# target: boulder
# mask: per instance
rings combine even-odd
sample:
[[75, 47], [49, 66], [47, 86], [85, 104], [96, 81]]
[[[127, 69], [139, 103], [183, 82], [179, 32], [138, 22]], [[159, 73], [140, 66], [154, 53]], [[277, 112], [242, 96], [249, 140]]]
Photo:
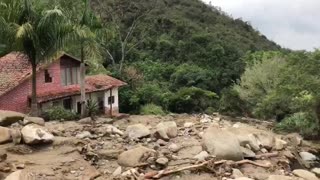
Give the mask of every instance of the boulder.
[[241, 150], [244, 158], [254, 158], [256, 155], [252, 150], [242, 147], [241, 146]]
[[313, 168], [312, 171], [314, 173], [319, 177], [320, 177], [320, 168]]
[[12, 173], [8, 176], [4, 179], [6, 180], [20, 180], [21, 178], [20, 179], [22, 172], [22, 170], [17, 170], [19, 171], [16, 171]]
[[190, 128], [195, 125], [194, 124], [193, 122], [186, 122], [185, 124], [184, 122], [184, 127], [186, 128]]
[[263, 132], [255, 134], [257, 138], [258, 139], [260, 144], [262, 147], [268, 149], [266, 150], [271, 150], [273, 147], [275, 143], [275, 139], [273, 135], [266, 133], [261, 133]]
[[0, 144], [1, 144], [12, 141], [10, 129], [5, 127], [1, 127], [0, 125]]
[[34, 180], [35, 178], [34, 174], [31, 173], [25, 170], [17, 170], [6, 177], [5, 180]]
[[8, 126], [17, 122], [21, 120], [22, 121], [26, 115], [24, 114], [12, 111], [8, 111], [0, 110], [0, 126]]
[[25, 117], [23, 121], [24, 126], [25, 125], [32, 124], [37, 124], [41, 126], [44, 126], [45, 124], [45, 122], [43, 118], [37, 117]]
[[78, 123], [83, 124], [92, 124], [93, 122], [91, 117], [86, 117], [88, 118], [83, 118], [78, 121]]
[[203, 151], [201, 152], [195, 156], [194, 155], [194, 159], [196, 159], [198, 161], [205, 161], [210, 155], [207, 153], [209, 152]]
[[82, 139], [89, 138], [93, 135], [91, 133], [87, 131], [84, 131], [76, 135], [76, 138]]
[[238, 169], [233, 168], [232, 171], [232, 176], [233, 178], [237, 178], [244, 177], [243, 173]]
[[117, 176], [121, 175], [122, 171], [122, 167], [120, 166], [113, 172], [112, 176]]
[[124, 152], [119, 155], [118, 159], [118, 163], [120, 166], [129, 167], [135, 167], [140, 165], [147, 162], [145, 161], [150, 157], [155, 157], [156, 153], [157, 152], [152, 149], [147, 148], [145, 147], [141, 146]]
[[299, 154], [302, 159], [302, 160], [307, 161], [313, 161], [317, 160], [317, 158], [314, 154], [307, 152], [300, 152]]
[[253, 134], [238, 134], [235, 132], [233, 132], [237, 137], [241, 146], [246, 147], [244, 146], [248, 145], [256, 152], [260, 150], [260, 143], [256, 136]]
[[107, 125], [109, 126], [106, 126], [105, 132], [111, 134], [117, 134], [123, 136], [121, 135], [125, 135], [124, 134], [122, 131], [115, 127], [111, 125]]
[[242, 151], [241, 152], [240, 144], [237, 138], [231, 133], [226, 130], [218, 129], [220, 128], [211, 127], [207, 129], [202, 138], [202, 142], [204, 149], [208, 151], [211, 155], [215, 155], [217, 158], [229, 160], [235, 160], [235, 161], [244, 159], [243, 158]]
[[178, 145], [173, 143], [174, 144], [170, 144], [168, 147], [168, 148], [170, 151], [175, 153], [179, 151], [182, 147]]
[[159, 136], [161, 138], [165, 140], [170, 140], [168, 139], [173, 138], [177, 136], [178, 135], [178, 131], [176, 123], [174, 121], [171, 121], [167, 122], [163, 122], [159, 123], [156, 127], [156, 132]]
[[275, 139], [275, 144], [274, 149], [279, 150], [284, 150], [282, 149], [286, 148], [287, 144], [287, 142], [278, 138]]
[[156, 163], [163, 166], [167, 166], [169, 161], [167, 158], [163, 157], [159, 158], [156, 160]]
[[141, 124], [133, 124], [135, 125], [131, 125], [127, 127], [126, 132], [126, 133], [130, 139], [137, 139], [149, 136], [151, 134], [149, 128], [148, 129], [145, 125]]
[[35, 144], [48, 143], [52, 143], [54, 139], [54, 137], [48, 130], [41, 126], [34, 124], [30, 124], [22, 128], [21, 132], [23, 139], [26, 144]]
[[241, 177], [234, 179], [235, 180], [253, 180], [253, 179], [246, 177]]
[[300, 177], [306, 180], [319, 180], [314, 173], [312, 173], [306, 170], [301, 169], [297, 169], [292, 172], [295, 176]]
[[292, 143], [294, 144], [292, 145], [299, 146], [301, 145], [303, 141], [303, 137], [297, 133], [292, 133], [285, 136], [286, 141], [287, 140]]

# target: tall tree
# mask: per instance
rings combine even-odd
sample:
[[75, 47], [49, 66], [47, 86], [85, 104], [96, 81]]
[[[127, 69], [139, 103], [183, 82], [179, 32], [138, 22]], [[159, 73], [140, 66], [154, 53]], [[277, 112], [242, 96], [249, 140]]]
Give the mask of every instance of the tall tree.
[[[38, 115], [37, 94], [36, 80], [36, 76], [38, 64], [47, 60], [51, 59], [59, 53], [59, 51], [63, 46], [66, 35], [72, 31], [71, 27], [67, 25], [67, 21], [64, 15], [60, 9], [56, 8], [48, 10], [36, 10], [33, 5], [32, 0], [22, 0], [20, 4], [17, 19], [6, 21], [5, 18], [2, 18], [1, 24], [7, 32], [12, 32], [7, 34], [8, 39], [14, 39], [14, 43], [13, 48], [14, 49], [25, 54], [28, 58], [32, 67], [32, 85], [31, 108], [31, 115]], [[3, 3], [3, 6], [8, 5], [8, 4]]]

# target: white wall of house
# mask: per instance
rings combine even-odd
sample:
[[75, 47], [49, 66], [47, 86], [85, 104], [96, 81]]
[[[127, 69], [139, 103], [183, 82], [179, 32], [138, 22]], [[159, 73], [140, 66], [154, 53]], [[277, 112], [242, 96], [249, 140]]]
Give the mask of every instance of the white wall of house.
[[[77, 112], [77, 103], [81, 101], [81, 97], [80, 95], [76, 95], [76, 96], [67, 97], [62, 99], [51, 101], [44, 103], [41, 104], [42, 110], [44, 110], [52, 108], [54, 106], [63, 106], [63, 100], [69, 98], [73, 99], [72, 100], [72, 110], [73, 112]], [[86, 93], [86, 98], [89, 99], [91, 99], [96, 102], [103, 100], [104, 106], [106, 108], [110, 108], [110, 103], [109, 105], [108, 100], [110, 96], [110, 90], [105, 90], [107, 91], [95, 92], [87, 94]], [[113, 108], [118, 108], [119, 106], [118, 88], [113, 88], [112, 91], [112, 96], [114, 96], [114, 102], [112, 105]]]

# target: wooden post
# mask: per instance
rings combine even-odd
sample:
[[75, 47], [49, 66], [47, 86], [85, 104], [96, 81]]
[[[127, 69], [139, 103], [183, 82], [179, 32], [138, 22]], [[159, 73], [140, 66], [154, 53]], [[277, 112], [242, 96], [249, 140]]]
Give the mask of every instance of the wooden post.
[[112, 98], [112, 89], [114, 88], [111, 88], [110, 91], [110, 97], [109, 95], [110, 99], [110, 116], [112, 117], [113, 116], [112, 111], [112, 103], [113, 105]]

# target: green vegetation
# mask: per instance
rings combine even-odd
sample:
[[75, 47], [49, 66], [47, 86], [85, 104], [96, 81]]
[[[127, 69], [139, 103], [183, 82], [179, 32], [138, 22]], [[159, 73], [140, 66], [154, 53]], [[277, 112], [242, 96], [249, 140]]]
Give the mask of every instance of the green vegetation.
[[291, 131], [297, 131], [308, 137], [315, 137], [319, 135], [320, 97], [320, 51], [310, 52], [296, 52], [284, 49], [268, 39], [252, 27], [249, 23], [239, 19], [233, 19], [217, 8], [203, 3], [198, 0], [90, 0], [90, 9], [86, 0], [67, 1], [63, 0], [44, 0], [40, 1], [26, 0], [13, 1], [7, 0], [0, 0], [0, 23], [2, 27], [0, 31], [0, 55], [15, 50], [17, 40], [12, 35], [15, 31], [7, 30], [11, 27], [2, 24], [15, 23], [19, 24], [20, 11], [24, 1], [30, 1], [36, 12], [42, 12], [40, 17], [39, 13], [37, 21], [48, 12], [61, 12], [67, 24], [71, 25], [71, 31], [64, 42], [65, 50], [72, 55], [79, 57], [91, 65], [87, 73], [108, 73], [128, 83], [128, 85], [120, 90], [120, 111], [126, 113], [161, 114], [165, 112], [186, 113], [197, 113], [202, 112], [211, 113], [215, 111], [234, 116], [241, 115], [265, 119], [275, 119], [280, 122], [276, 130]]
[[55, 120], [65, 121], [70, 120], [75, 120], [79, 118], [80, 117], [76, 114], [70, 111], [65, 109], [61, 106], [55, 106], [57, 107], [52, 107], [52, 108], [42, 113], [42, 116], [46, 121]]
[[141, 107], [141, 114], [146, 115], [165, 115], [165, 113], [162, 108], [161, 106], [158, 106], [154, 104], [147, 104]]

